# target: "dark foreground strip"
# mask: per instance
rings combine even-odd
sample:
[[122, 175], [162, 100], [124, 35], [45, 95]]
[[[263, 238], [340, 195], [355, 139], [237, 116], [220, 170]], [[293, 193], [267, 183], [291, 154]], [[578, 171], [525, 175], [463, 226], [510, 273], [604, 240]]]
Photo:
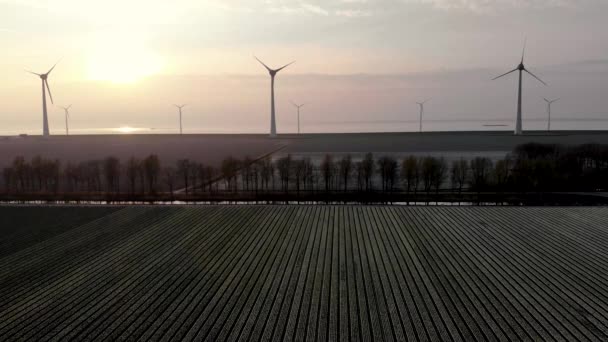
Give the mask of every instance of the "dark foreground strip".
[[201, 207], [54, 208], [32, 207], [0, 208], [0, 340], [57, 341], [105, 340], [280, 341], [419, 341], [608, 340], [608, 208], [431, 208], [343, 206], [205, 206]]

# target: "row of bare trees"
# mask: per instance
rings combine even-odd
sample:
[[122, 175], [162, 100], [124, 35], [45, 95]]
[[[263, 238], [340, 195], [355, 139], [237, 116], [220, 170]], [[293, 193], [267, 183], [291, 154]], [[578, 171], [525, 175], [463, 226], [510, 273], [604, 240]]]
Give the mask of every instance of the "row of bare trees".
[[608, 188], [608, 146], [591, 144], [572, 147], [555, 145], [525, 144], [517, 147], [512, 154], [494, 162], [489, 158], [460, 159], [447, 162], [444, 158], [429, 156], [409, 156], [400, 160], [392, 156], [375, 157], [370, 153], [358, 158], [349, 155], [333, 156], [328, 154], [315, 161], [310, 158], [298, 158], [288, 155], [276, 159], [266, 158], [255, 160], [248, 157], [241, 160], [229, 156], [217, 167], [186, 159], [179, 160], [172, 166], [162, 166], [159, 157], [153, 154], [141, 159], [133, 157], [123, 162], [115, 157], [62, 165], [60, 161], [37, 156], [29, 160], [19, 157], [2, 170], [4, 193], [78, 193], [83, 194], [100, 193], [137, 195], [180, 194], [192, 196], [217, 192], [242, 193], [259, 192], [276, 193], [324, 192], [328, 193], [347, 192], [401, 193], [414, 194], [421, 192], [428, 194], [443, 191], [458, 193], [471, 190], [475, 192], [590, 191], [602, 190]]

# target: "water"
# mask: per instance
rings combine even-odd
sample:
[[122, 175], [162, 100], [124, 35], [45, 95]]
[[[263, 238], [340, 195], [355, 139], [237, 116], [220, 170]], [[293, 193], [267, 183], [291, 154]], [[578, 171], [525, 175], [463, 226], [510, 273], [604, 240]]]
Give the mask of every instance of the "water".
[[[308, 122], [302, 119], [301, 128], [302, 133], [336, 133], [383, 132], [416, 132], [420, 129], [418, 121], [408, 120], [378, 120], [334, 122], [330, 121], [316, 122]], [[514, 126], [514, 119], [493, 119], [489, 120], [477, 119], [457, 119], [453, 120], [423, 120], [423, 131], [512, 131]], [[76, 127], [70, 128], [70, 133], [79, 135], [104, 134], [174, 134], [179, 133], [178, 127], [147, 127], [132, 125], [134, 126], [90, 128]], [[227, 126], [217, 125], [186, 127], [183, 133], [196, 134], [226, 134], [233, 133], [256, 134], [266, 134], [268, 130], [267, 122], [254, 125], [247, 124]], [[552, 130], [608, 130], [608, 114], [606, 118], [596, 117], [597, 118], [576, 119], [556, 118], [552, 120], [551, 126]], [[9, 135], [28, 134], [35, 135], [40, 134], [40, 128], [34, 127], [24, 128], [4, 126], [0, 131], [0, 135]], [[523, 122], [524, 130], [546, 130], [547, 126], [546, 118], [531, 118]], [[279, 119], [278, 126], [279, 133], [297, 133], [297, 127], [294, 122], [284, 122]], [[51, 134], [62, 135], [65, 131], [60, 127], [51, 127]]]

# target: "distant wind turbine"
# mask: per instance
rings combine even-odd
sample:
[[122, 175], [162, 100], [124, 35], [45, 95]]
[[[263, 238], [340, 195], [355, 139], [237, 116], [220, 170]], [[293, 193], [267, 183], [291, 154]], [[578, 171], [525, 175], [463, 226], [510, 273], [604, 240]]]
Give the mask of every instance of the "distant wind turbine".
[[424, 111], [424, 105], [432, 99], [428, 99], [422, 102], [415, 102], [419, 105], [420, 109], [419, 127], [419, 132], [422, 132], [422, 123]]
[[50, 88], [48, 84], [48, 77], [55, 67], [56, 67], [57, 63], [46, 73], [42, 74], [37, 73], [27, 70], [26, 71], [32, 74], [39, 76], [42, 82], [42, 96], [43, 118], [43, 136], [50, 136], [49, 130], [47, 110], [46, 97], [46, 90], [48, 90], [50, 99], [53, 105], [53, 101], [52, 94]]
[[185, 104], [180, 105], [174, 104], [175, 107], [178, 108], [179, 112], [179, 116], [180, 130], [180, 135], [183, 134], [182, 127], [182, 109], [187, 105]]
[[552, 104], [556, 102], [561, 99], [559, 99], [549, 100], [545, 98], [543, 98], [547, 105], [548, 122], [547, 131], [551, 131], [551, 110]]
[[276, 128], [275, 109], [274, 86], [275, 77], [278, 72], [284, 69], [291, 64], [296, 63], [294, 61], [278, 69], [272, 69], [270, 68], [258, 58], [254, 56], [255, 59], [267, 69], [271, 77], [271, 118], [270, 137], [276, 137]]
[[69, 135], [69, 131], [68, 120], [70, 116], [69, 115], [69, 109], [73, 106], [70, 104], [69, 106], [65, 107], [59, 106], [64, 110], [65, 116], [65, 121], [66, 135]]
[[296, 107], [297, 109], [297, 120], [298, 134], [300, 134], [300, 109], [306, 104], [303, 104], [299, 105], [292, 101], [291, 100], [292, 105]]
[[514, 135], [522, 135], [522, 95], [523, 73], [524, 71], [533, 77], [546, 86], [548, 85], [542, 80], [538, 77], [532, 73], [524, 66], [524, 62], [526, 47], [526, 42], [524, 42], [524, 46], [522, 54], [522, 58], [520, 64], [514, 69], [504, 74], [494, 78], [493, 80], [495, 80], [519, 70], [519, 80], [518, 97], [517, 118], [515, 130]]

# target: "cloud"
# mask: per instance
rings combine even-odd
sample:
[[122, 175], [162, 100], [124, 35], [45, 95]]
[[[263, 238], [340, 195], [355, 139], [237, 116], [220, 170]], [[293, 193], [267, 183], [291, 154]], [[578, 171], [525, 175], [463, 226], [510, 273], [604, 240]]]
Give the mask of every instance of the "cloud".
[[404, 3], [409, 4], [413, 3], [430, 5], [434, 8], [444, 10], [466, 10], [479, 13], [521, 8], [545, 8], [568, 7], [575, 7], [583, 5], [587, 3], [596, 3], [598, 0], [403, 0]]

